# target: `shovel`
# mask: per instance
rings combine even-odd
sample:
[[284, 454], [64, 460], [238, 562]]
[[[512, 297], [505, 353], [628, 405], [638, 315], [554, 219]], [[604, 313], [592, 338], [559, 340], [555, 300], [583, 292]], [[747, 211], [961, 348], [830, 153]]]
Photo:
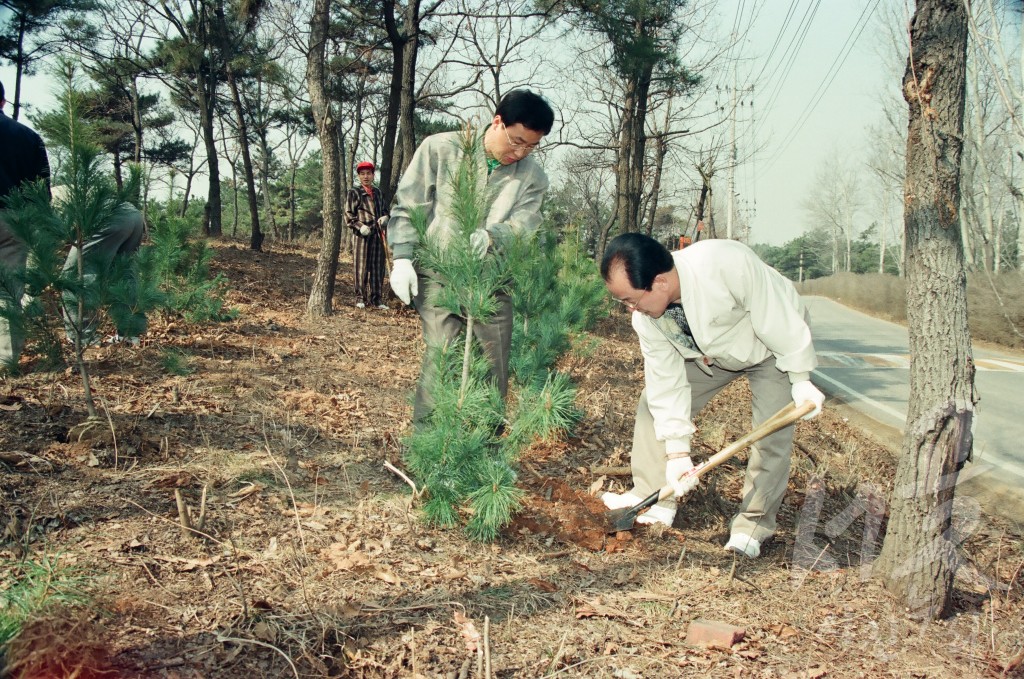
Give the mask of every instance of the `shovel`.
[[[773, 433], [792, 424], [815, 408], [813, 402], [806, 402], [799, 407], [794, 404], [789, 404], [752, 431], [712, 456], [683, 475], [681, 479], [698, 478], [733, 457], [747, 447]], [[650, 495], [633, 507], [611, 510], [605, 514], [608, 525], [607, 533], [632, 530], [639, 513], [674, 494], [672, 486], [666, 486]]]

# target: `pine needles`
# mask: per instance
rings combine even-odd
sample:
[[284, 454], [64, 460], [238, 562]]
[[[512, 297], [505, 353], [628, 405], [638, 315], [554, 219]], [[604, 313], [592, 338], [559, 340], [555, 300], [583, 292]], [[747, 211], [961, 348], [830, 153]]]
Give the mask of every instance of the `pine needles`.
[[[405, 462], [424, 492], [423, 517], [434, 526], [450, 527], [462, 524], [469, 538], [484, 541], [495, 540], [520, 506], [524, 493], [517, 485], [516, 465], [523, 450], [534, 442], [560, 436], [573, 428], [581, 413], [575, 406], [575, 389], [567, 376], [552, 372], [555, 363], [571, 346], [573, 336], [586, 329], [604, 308], [604, 287], [593, 263], [568, 246], [560, 247], [552, 233], [513, 239], [489, 251], [482, 259], [471, 247], [470, 236], [486, 222], [490, 203], [479, 151], [480, 139], [467, 129], [462, 141], [462, 163], [448, 175], [455, 196], [451, 217], [455, 232], [445, 239], [427, 233], [426, 217], [422, 212], [411, 215], [422, 244], [417, 254], [418, 267], [444, 282], [430, 301], [466, 319], [466, 332], [452, 344], [428, 348], [432, 377], [427, 385], [434, 408], [407, 441]], [[510, 365], [516, 379], [508, 402], [514, 404], [509, 412], [491, 381], [489, 365], [473, 333], [473, 324], [487, 320], [498, 311], [497, 292], [509, 292], [516, 312]]]

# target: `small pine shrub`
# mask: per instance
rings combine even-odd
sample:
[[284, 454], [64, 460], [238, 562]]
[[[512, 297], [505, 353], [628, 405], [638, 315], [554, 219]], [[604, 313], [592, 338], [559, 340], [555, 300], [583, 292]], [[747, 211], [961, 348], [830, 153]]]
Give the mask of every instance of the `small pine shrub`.
[[164, 293], [164, 302], [161, 308], [166, 312], [180, 315], [192, 322], [224, 321], [237, 317], [237, 310], [227, 308], [224, 297], [227, 289], [228, 281], [221, 273], [211, 277], [210, 264], [214, 253], [200, 237], [202, 224], [196, 219], [163, 212], [152, 217], [150, 232], [151, 245], [139, 255], [139, 268], [142, 277]]

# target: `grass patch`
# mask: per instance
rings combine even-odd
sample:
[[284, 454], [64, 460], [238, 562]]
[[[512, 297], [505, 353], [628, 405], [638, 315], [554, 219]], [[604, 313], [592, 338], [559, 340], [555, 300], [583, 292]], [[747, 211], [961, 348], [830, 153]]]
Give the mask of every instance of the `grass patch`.
[[19, 634], [26, 623], [43, 610], [55, 605], [70, 607], [84, 607], [92, 601], [87, 589], [93, 578], [78, 567], [61, 565], [58, 557], [45, 558], [39, 563], [27, 561], [9, 562], [0, 562], [0, 642], [0, 648], [5, 647]]
[[[968, 306], [968, 319], [972, 338], [1018, 349], [1024, 349], [1024, 288], [1021, 273], [1012, 272], [995, 275], [981, 272], [969, 274], [967, 280]], [[829, 297], [846, 305], [898, 323], [906, 323], [906, 279], [895, 276], [875, 273], [867, 274], [840, 273], [835, 275], [806, 281], [796, 285], [801, 294]]]
[[191, 374], [194, 370], [189, 364], [189, 356], [184, 352], [175, 348], [169, 348], [161, 351], [160, 360], [161, 369], [169, 375], [184, 376]]

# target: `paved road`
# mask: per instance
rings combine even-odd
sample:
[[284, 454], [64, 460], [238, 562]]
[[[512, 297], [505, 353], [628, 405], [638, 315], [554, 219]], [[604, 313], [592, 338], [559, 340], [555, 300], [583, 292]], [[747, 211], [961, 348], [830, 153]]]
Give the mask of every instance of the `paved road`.
[[[822, 297], [806, 297], [819, 363], [812, 380], [831, 396], [836, 396], [874, 420], [903, 431], [906, 417], [909, 392], [909, 363], [907, 330], [903, 326], [874, 318]], [[1024, 493], [1024, 455], [1024, 356], [975, 348], [976, 386], [981, 398], [975, 414], [974, 463], [963, 470], [978, 481], [994, 480]]]

